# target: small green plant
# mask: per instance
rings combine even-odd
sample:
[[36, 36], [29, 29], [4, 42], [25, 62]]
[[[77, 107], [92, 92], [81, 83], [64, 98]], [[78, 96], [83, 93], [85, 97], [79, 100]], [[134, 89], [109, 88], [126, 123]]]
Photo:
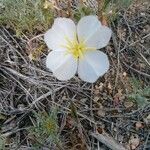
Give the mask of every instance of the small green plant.
[[29, 130], [31, 138], [32, 137], [34, 137], [34, 147], [39, 148], [41, 148], [44, 144], [44, 146], [51, 147], [52, 144], [56, 144], [58, 147], [59, 143], [58, 127], [57, 123], [58, 125], [57, 118], [57, 112], [58, 111], [54, 110], [49, 114], [45, 113], [47, 112], [41, 113], [34, 113], [36, 119], [36, 123], [34, 123], [34, 127], [31, 127]]
[[134, 1], [132, 0], [104, 0], [104, 10], [107, 6], [108, 8], [108, 5], [111, 5], [119, 9], [120, 8], [126, 8], [130, 6], [130, 4]]
[[73, 16], [77, 22], [84, 16], [89, 15], [95, 14], [94, 13], [94, 11], [89, 7], [81, 5], [79, 5], [76, 10], [73, 11]]
[[[102, 1], [97, 1], [101, 3], [97, 5], [101, 5], [100, 6], [99, 10], [100, 12], [101, 10], [100, 15], [103, 15], [103, 17], [101, 16], [99, 16], [108, 20], [106, 21], [113, 21], [117, 19], [118, 13], [121, 9], [125, 9], [129, 7], [132, 4], [133, 0], [100, 0]], [[93, 10], [94, 8], [93, 9], [87, 6], [81, 5], [82, 4], [78, 5], [77, 9], [73, 11], [73, 15], [76, 20], [79, 21], [81, 17], [88, 15], [95, 14], [95, 10]], [[95, 7], [97, 4], [95, 2]]]
[[3, 138], [0, 134], [0, 150], [4, 150], [5, 148], [5, 140], [6, 140], [4, 136]]
[[45, 0], [1, 0], [0, 5], [0, 25], [4, 24], [10, 26], [17, 32], [15, 33], [19, 35], [23, 32], [27, 32], [26, 31], [30, 33], [30, 32], [32, 33], [36, 31], [34, 30], [42, 31], [48, 29], [49, 25], [52, 23], [53, 19], [53, 14], [52, 9], [48, 8], [46, 9], [44, 6]]
[[150, 104], [150, 87], [147, 86], [147, 87], [142, 88], [140, 81], [139, 81], [134, 78], [131, 80], [131, 83], [133, 87], [133, 93], [129, 94], [128, 97], [130, 100], [135, 100], [133, 101], [137, 102], [138, 107], [143, 107], [149, 104]]
[[133, 0], [104, 0], [102, 8], [103, 15], [108, 18], [109, 21], [113, 21], [117, 19], [118, 15], [118, 13], [121, 9], [125, 9], [127, 8], [132, 4]]

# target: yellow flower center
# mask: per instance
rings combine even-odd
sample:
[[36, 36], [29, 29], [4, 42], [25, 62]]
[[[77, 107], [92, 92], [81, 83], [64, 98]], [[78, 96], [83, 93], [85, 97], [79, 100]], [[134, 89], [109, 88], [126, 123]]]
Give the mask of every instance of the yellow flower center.
[[68, 53], [72, 54], [74, 58], [78, 59], [80, 57], [81, 59], [84, 55], [85, 51], [90, 50], [95, 50], [95, 48], [91, 47], [87, 47], [84, 41], [83, 40], [79, 42], [78, 41], [77, 37], [76, 35], [73, 41], [72, 41], [66, 37], [65, 38], [67, 42], [68, 43], [64, 46], [63, 47], [67, 48], [67, 53]]

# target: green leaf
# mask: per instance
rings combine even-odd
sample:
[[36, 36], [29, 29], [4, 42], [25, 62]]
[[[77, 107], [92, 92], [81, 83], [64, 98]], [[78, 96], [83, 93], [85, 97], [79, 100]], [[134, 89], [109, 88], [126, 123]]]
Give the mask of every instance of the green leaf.
[[6, 139], [0, 135], [0, 150], [4, 150], [5, 148], [5, 141]]
[[140, 81], [135, 78], [131, 78], [130, 81], [133, 87], [133, 89], [135, 93], [140, 89], [142, 89], [142, 87]]
[[89, 15], [94, 14], [94, 11], [89, 7], [83, 6], [82, 5], [78, 6], [78, 7], [74, 12], [73, 10], [73, 15], [74, 17], [77, 22], [81, 19], [81, 17]]
[[144, 107], [149, 104], [150, 104], [148, 101], [148, 99], [140, 95], [136, 95], [135, 99], [139, 107]]
[[147, 87], [144, 89], [143, 90], [141, 93], [143, 96], [148, 97], [150, 98], [150, 87]]
[[45, 143], [45, 141], [49, 141], [49, 143], [58, 143], [59, 139], [58, 129], [57, 112], [57, 110], [53, 108], [51, 112], [49, 113], [44, 112], [46, 111], [42, 112], [34, 112], [35, 119], [34, 126], [29, 129], [30, 134], [34, 136], [36, 140], [34, 140], [39, 142], [35, 143], [39, 146], [40, 143]]
[[130, 81], [133, 88], [133, 93], [129, 94], [128, 97], [129, 99], [133, 100], [137, 103], [138, 107], [143, 107], [150, 104], [150, 100], [149, 102], [150, 96], [150, 87], [146, 87], [142, 88], [142, 83], [141, 85], [140, 81], [135, 78], [131, 78], [131, 79]]

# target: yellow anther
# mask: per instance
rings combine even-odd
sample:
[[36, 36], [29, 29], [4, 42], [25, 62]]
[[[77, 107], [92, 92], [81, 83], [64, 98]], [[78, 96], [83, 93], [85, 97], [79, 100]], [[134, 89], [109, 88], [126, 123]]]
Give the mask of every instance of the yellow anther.
[[84, 41], [78, 42], [76, 34], [73, 41], [72, 42], [69, 38], [68, 40], [68, 37], [65, 37], [67, 43], [68, 44], [64, 45], [61, 46], [67, 49], [67, 53], [71, 53], [74, 57], [75, 59], [76, 57], [76, 59], [80, 57], [81, 59], [84, 55], [84, 52], [88, 50], [97, 50], [95, 48], [91, 47], [87, 47]]

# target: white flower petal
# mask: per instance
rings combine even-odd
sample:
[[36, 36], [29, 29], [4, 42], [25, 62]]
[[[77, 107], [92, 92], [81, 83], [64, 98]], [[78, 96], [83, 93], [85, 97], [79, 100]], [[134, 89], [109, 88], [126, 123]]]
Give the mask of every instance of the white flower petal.
[[97, 16], [84, 16], [86, 17], [82, 17], [78, 23], [77, 26], [77, 30], [79, 41], [84, 39], [85, 41], [85, 38], [88, 38], [88, 36], [92, 35], [95, 30], [96, 29], [100, 27], [101, 25], [100, 21], [98, 20]]
[[83, 41], [83, 39], [88, 47], [92, 47], [96, 49], [99, 49], [105, 47], [108, 43], [111, 37], [112, 32], [111, 29], [106, 26], [101, 25], [100, 21], [99, 21], [97, 16], [88, 16], [81, 18], [81, 19], [78, 24], [77, 26], [77, 30], [78, 36], [79, 41]]
[[57, 30], [53, 29], [49, 29], [45, 34], [44, 36], [44, 40], [50, 50], [51, 49], [57, 51], [62, 51], [66, 50], [62, 45], [66, 44], [66, 42], [64, 38], [65, 35], [61, 34], [58, 33]]
[[64, 34], [71, 40], [73, 40], [75, 38], [76, 34], [76, 25], [75, 24], [71, 19], [67, 18], [59, 18], [55, 19], [54, 23], [53, 28], [55, 28], [59, 34], [63, 33]]
[[109, 28], [105, 26], [101, 26], [100, 28], [95, 31], [96, 32], [92, 34], [94, 35], [91, 35], [86, 41], [86, 45], [90, 47], [96, 47], [96, 49], [99, 49], [105, 47], [109, 42], [111, 37], [111, 33], [112, 33], [110, 29]]
[[74, 23], [71, 19], [63, 18], [59, 18], [55, 19], [54, 23], [51, 29], [50, 29], [45, 33], [44, 38], [45, 41], [48, 47], [53, 50], [60, 51], [67, 50], [63, 47], [66, 45], [67, 41], [66, 39], [73, 40], [73, 39], [75, 36], [76, 31], [76, 27]]
[[103, 75], [108, 71], [109, 67], [109, 61], [107, 55], [100, 51], [96, 50], [92, 51], [89, 51], [85, 53], [84, 57], [79, 59], [78, 74], [80, 78], [84, 81], [88, 82], [93, 83], [101, 76]]
[[72, 78], [75, 74], [77, 70], [77, 59], [74, 59], [72, 55], [68, 54], [67, 54], [63, 51], [51, 51], [48, 55], [46, 59], [46, 65], [53, 73], [56, 78], [60, 80], [68, 80]]

